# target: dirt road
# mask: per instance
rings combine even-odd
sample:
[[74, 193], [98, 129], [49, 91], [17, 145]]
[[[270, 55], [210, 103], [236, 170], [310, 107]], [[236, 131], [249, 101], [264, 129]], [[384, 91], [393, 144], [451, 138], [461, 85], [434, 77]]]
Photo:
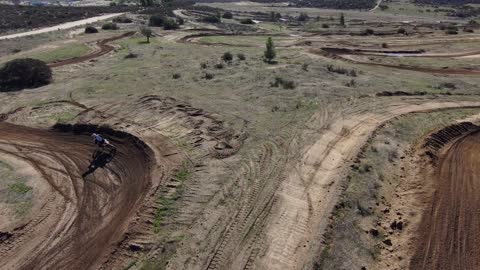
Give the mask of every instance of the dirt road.
[[451, 146], [440, 158], [433, 176], [433, 180], [435, 191], [430, 208], [424, 215], [421, 222], [415, 254], [410, 265], [410, 269], [426, 270], [431, 269], [445, 270], [464, 269], [480, 269], [480, 252], [478, 245], [480, 238], [478, 231], [480, 227], [480, 219], [478, 215], [480, 208], [480, 183], [478, 179], [480, 172], [480, 132], [478, 131], [454, 142]]
[[65, 23], [58, 25], [50, 27], [25, 32], [2, 36], [0, 36], [0, 40], [10, 39], [22, 37], [29, 36], [61, 30], [73, 28], [75, 27], [89, 24], [123, 15], [125, 13], [116, 13], [112, 14], [108, 14], [85, 19], [72, 22]]
[[70, 132], [62, 132], [29, 128], [2, 122], [0, 126], [0, 153], [27, 161], [41, 176], [45, 180], [35, 184], [45, 186], [48, 194], [39, 198], [39, 210], [32, 213], [32, 218], [25, 224], [10, 231], [11, 235], [0, 241], [0, 264], [3, 269], [97, 269], [110, 253], [113, 246], [121, 240], [130, 219], [135, 213], [150, 188], [150, 170], [153, 152], [136, 138], [131, 136], [110, 136], [111, 141], [117, 146], [118, 152], [111, 161], [99, 159], [91, 163], [91, 156], [94, 149], [91, 139], [87, 133], [76, 135]]

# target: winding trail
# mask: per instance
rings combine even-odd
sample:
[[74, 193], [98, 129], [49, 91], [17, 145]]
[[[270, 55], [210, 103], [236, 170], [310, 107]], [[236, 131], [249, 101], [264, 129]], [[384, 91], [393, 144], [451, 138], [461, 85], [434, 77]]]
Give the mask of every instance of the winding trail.
[[150, 167], [153, 160], [153, 152], [144, 143], [132, 136], [126, 134], [108, 137], [117, 147], [117, 153], [111, 162], [104, 164], [93, 171], [89, 171], [89, 164], [94, 147], [88, 134], [84, 133], [76, 135], [72, 133], [37, 129], [0, 122], [0, 153], [26, 161], [40, 174], [45, 182], [36, 184], [46, 186], [49, 191], [41, 203], [40, 211], [35, 212], [29, 222], [11, 231], [11, 236], [0, 241], [0, 265], [5, 269], [96, 269], [105, 261], [115, 244], [120, 241], [127, 228], [128, 223], [144, 199], [151, 183]]
[[78, 63], [88, 61], [93, 59], [104, 55], [114, 50], [114, 46], [108, 44], [109, 42], [121, 39], [132, 35], [136, 33], [132, 31], [131, 32], [127, 32], [121, 35], [110, 38], [100, 40], [96, 42], [97, 47], [98, 45], [98, 50], [92, 52], [85, 55], [68, 59], [62, 60], [48, 64], [52, 68], [64, 66]]

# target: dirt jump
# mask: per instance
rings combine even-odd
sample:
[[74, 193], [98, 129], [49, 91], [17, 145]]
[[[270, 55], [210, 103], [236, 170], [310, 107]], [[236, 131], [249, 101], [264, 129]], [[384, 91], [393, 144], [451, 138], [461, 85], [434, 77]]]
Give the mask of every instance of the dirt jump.
[[409, 268], [422, 270], [433, 269], [444, 270], [449, 269], [480, 269], [480, 252], [478, 245], [480, 238], [478, 231], [480, 227], [480, 220], [478, 213], [480, 206], [480, 183], [477, 178], [480, 173], [479, 163], [480, 159], [480, 132], [477, 127], [477, 130], [453, 142], [440, 156], [432, 178], [434, 190], [431, 206], [424, 214], [420, 225], [415, 254]]
[[136, 213], [151, 185], [151, 168], [153, 153], [144, 143], [135, 137], [123, 132], [113, 132], [108, 137], [117, 149], [116, 155], [106, 158], [98, 157], [92, 160], [92, 154], [95, 149], [88, 130], [77, 129], [60, 131], [36, 129], [0, 122], [0, 151], [3, 155], [26, 161], [38, 172], [43, 180], [35, 185], [42, 185], [46, 195], [42, 196], [38, 205], [38, 211], [34, 211], [27, 222], [2, 235], [0, 239], [0, 263], [3, 269], [97, 269], [104, 263], [117, 243], [121, 241], [131, 217]]

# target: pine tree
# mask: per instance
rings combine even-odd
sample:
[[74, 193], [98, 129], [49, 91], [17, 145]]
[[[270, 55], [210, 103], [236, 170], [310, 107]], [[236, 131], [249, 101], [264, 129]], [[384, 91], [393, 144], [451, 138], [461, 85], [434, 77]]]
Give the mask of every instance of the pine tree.
[[268, 63], [272, 63], [272, 61], [276, 56], [276, 54], [272, 38], [270, 36], [267, 40], [266, 45], [266, 49], [264, 52], [264, 56], [266, 60]]
[[340, 25], [344, 27], [345, 27], [345, 20], [344, 15], [345, 14], [341, 13], [340, 18]]

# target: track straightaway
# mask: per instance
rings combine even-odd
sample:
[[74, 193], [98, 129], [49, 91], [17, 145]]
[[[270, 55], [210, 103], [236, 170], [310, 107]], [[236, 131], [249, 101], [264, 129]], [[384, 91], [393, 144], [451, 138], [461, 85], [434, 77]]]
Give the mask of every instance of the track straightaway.
[[117, 147], [117, 153], [111, 162], [86, 175], [94, 147], [88, 134], [76, 135], [71, 133], [37, 129], [1, 122], [0, 127], [0, 152], [4, 155], [10, 155], [28, 162], [40, 174], [46, 183], [34, 183], [48, 186], [49, 193], [43, 201], [40, 210], [33, 213], [28, 223], [11, 231], [13, 235], [7, 240], [0, 242], [0, 265], [5, 269], [96, 269], [106, 260], [115, 244], [121, 241], [130, 220], [135, 214], [145, 197], [151, 184], [150, 168], [154, 158], [152, 150], [133, 136], [110, 138]]
[[432, 199], [431, 206], [424, 214], [419, 229], [416, 250], [410, 265], [410, 269], [426, 270], [431, 269], [443, 270], [466, 269], [480, 269], [480, 251], [477, 246], [480, 241], [480, 218], [478, 214], [480, 209], [480, 130], [476, 132], [461, 138], [454, 142], [439, 159], [438, 165], [433, 175], [434, 195]]

